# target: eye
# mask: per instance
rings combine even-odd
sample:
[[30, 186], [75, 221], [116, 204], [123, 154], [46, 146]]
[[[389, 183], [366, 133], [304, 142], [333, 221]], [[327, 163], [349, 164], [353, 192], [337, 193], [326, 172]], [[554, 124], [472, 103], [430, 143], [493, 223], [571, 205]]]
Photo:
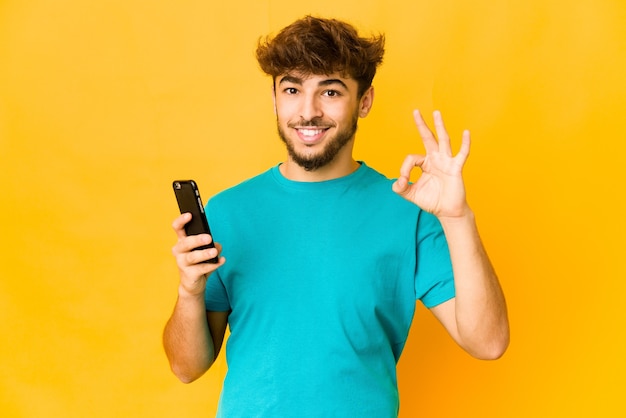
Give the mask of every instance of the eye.
[[293, 95], [297, 93], [299, 91], [295, 88], [293, 87], [289, 87], [284, 89], [284, 92], [289, 95]]
[[328, 97], [337, 97], [341, 96], [341, 93], [339, 91], [335, 90], [327, 90], [322, 94]]

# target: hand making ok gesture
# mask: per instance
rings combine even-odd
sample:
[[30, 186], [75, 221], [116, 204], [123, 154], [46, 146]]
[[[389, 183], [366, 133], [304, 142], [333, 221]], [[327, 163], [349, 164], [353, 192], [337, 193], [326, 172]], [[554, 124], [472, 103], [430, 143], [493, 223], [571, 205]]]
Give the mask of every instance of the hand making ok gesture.
[[[464, 216], [468, 209], [462, 173], [462, 169], [469, 154], [470, 144], [470, 135], [468, 130], [463, 132], [461, 149], [456, 156], [452, 155], [450, 140], [444, 125], [440, 111], [434, 111], [434, 121], [437, 138], [426, 124], [419, 111], [415, 110], [413, 115], [419, 132], [425, 147], [426, 155], [412, 154], [406, 157], [401, 167], [400, 176], [393, 185], [393, 191], [419, 206], [424, 210], [433, 214], [440, 218], [454, 218]], [[422, 173], [419, 179], [414, 183], [409, 182], [410, 174], [414, 167], [420, 167]]]

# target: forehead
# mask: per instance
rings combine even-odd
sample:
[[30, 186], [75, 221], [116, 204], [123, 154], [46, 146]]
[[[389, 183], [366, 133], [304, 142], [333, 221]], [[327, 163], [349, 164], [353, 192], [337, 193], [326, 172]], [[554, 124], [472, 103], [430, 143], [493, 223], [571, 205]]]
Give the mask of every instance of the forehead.
[[306, 74], [294, 71], [289, 73], [283, 74], [276, 77], [276, 84], [281, 85], [279, 84], [291, 83], [301, 85], [313, 86], [314, 87], [321, 86], [336, 85], [341, 86], [348, 90], [356, 90], [358, 84], [357, 81], [352, 78], [343, 76], [340, 74]]

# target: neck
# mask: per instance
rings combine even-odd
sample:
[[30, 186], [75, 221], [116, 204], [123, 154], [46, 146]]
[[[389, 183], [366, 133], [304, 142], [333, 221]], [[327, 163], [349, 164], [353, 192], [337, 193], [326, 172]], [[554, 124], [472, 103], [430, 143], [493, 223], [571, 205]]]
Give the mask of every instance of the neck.
[[335, 179], [346, 176], [357, 170], [361, 165], [357, 162], [351, 157], [344, 162], [337, 158], [328, 164], [313, 171], [308, 171], [303, 168], [290, 159], [280, 165], [279, 170], [284, 177], [290, 180], [304, 182], [317, 182]]

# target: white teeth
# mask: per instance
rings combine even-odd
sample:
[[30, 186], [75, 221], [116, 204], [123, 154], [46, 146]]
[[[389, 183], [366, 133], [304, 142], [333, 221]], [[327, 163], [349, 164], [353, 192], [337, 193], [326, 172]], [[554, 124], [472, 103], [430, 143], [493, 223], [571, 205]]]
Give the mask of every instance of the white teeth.
[[307, 136], [314, 136], [319, 134], [323, 132], [323, 130], [321, 129], [299, 129], [299, 131], [302, 135]]

